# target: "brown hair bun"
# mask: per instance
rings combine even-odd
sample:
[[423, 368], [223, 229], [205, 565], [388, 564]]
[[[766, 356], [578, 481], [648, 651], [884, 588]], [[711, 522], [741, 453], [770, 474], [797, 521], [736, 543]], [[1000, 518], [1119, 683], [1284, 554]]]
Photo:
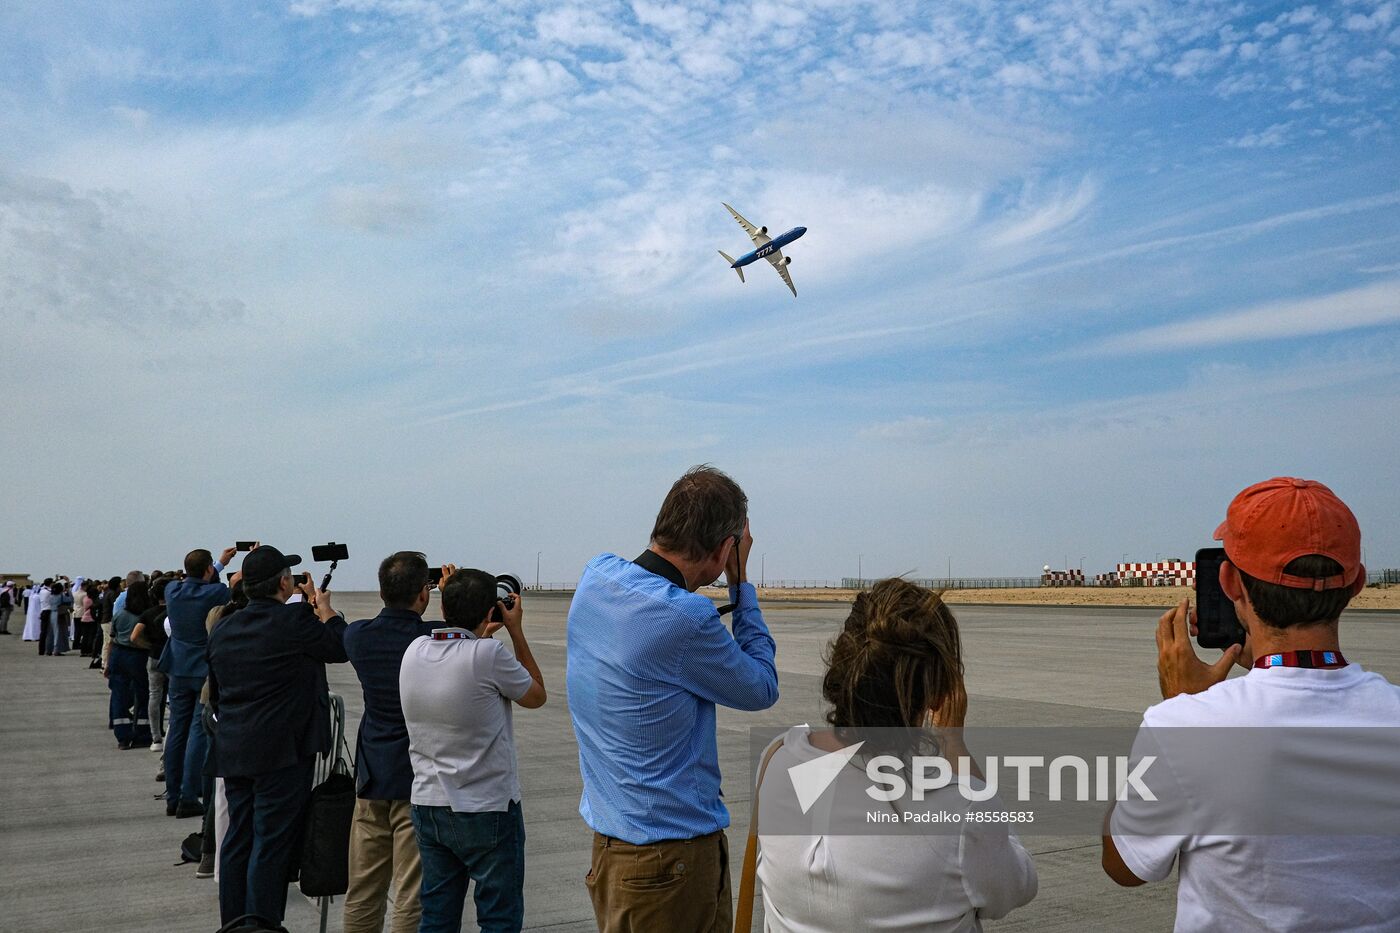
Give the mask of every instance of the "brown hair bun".
[[[843, 739], [870, 728], [916, 729], [922, 725], [927, 710], [938, 707], [963, 679], [961, 645], [957, 622], [938, 592], [895, 578], [880, 580], [868, 591], [858, 594], [841, 632], [828, 644], [825, 656], [827, 667], [822, 686], [823, 698], [832, 706], [826, 719]], [[877, 735], [859, 737], [882, 745]]]

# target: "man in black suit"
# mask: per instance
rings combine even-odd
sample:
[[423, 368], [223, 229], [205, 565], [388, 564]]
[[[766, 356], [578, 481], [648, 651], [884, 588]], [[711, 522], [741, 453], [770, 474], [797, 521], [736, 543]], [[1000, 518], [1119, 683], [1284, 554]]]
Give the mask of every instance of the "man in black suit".
[[329, 596], [308, 582], [301, 587], [307, 601], [287, 603], [297, 588], [290, 571], [301, 559], [264, 545], [249, 553], [242, 566], [242, 580], [250, 605], [220, 622], [208, 639], [210, 704], [217, 718], [216, 773], [223, 777], [230, 821], [222, 846], [219, 894], [222, 922], [250, 913], [278, 923], [283, 919], [290, 868], [299, 847], [316, 755], [331, 751], [328, 690], [324, 664], [345, 662], [344, 636], [346, 621], [331, 607]]

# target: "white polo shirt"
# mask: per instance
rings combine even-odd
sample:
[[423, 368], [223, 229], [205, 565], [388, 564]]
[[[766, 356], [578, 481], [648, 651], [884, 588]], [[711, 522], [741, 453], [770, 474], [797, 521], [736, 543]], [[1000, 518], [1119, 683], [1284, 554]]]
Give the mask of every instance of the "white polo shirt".
[[422, 636], [410, 644], [400, 667], [400, 698], [409, 736], [409, 753], [414, 776], [410, 799], [414, 805], [450, 807], [454, 812], [492, 812], [508, 810], [510, 802], [521, 800], [512, 723], [512, 703], [527, 693], [534, 679], [502, 643], [492, 638], [480, 639], [463, 629], [437, 629], [465, 636], [444, 641]]
[[[1400, 930], [1400, 838], [1388, 836], [1141, 835], [1155, 820], [1150, 807], [1132, 797], [1115, 805], [1110, 826], [1116, 848], [1129, 869], [1142, 881], [1162, 881], [1179, 864], [1176, 931], [1234, 931], [1252, 929], [1285, 932]], [[1257, 669], [1215, 685], [1199, 694], [1182, 694], [1147, 709], [1143, 727], [1400, 727], [1400, 688], [1353, 663], [1335, 670], [1286, 667]], [[1334, 779], [1323, 763], [1307, 762], [1318, 771], [1309, 779], [1323, 796]]]

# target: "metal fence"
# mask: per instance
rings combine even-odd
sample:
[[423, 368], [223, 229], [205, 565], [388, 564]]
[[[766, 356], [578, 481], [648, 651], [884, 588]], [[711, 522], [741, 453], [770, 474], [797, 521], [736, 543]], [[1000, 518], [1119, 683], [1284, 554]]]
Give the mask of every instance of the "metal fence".
[[[1026, 577], [907, 578], [912, 583], [934, 589], [986, 589], [1039, 588], [1046, 584], [1041, 576]], [[763, 579], [752, 581], [758, 588], [789, 590], [816, 589], [868, 589], [881, 578], [856, 578], [844, 577], [838, 580], [828, 579]], [[1367, 573], [1367, 585], [1384, 586], [1400, 585], [1400, 569], [1385, 569]], [[572, 592], [578, 586], [576, 582], [544, 582], [527, 586], [527, 591]], [[1155, 581], [1137, 578], [1119, 580], [1117, 585], [1130, 586], [1152, 586]], [[1088, 577], [1082, 585], [1089, 586], [1109, 585]]]
[[[933, 589], [993, 589], [1016, 588], [1037, 588], [1043, 585], [1042, 577], [970, 577], [948, 578], [904, 578], [910, 583]], [[866, 589], [878, 582], [878, 578], [842, 578], [840, 586], [845, 589]]]

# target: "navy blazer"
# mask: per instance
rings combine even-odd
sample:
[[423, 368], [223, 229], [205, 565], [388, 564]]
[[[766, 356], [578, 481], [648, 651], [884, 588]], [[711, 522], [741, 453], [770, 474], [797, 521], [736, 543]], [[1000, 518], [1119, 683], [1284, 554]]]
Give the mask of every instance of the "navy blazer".
[[423, 621], [420, 615], [410, 610], [385, 608], [377, 617], [352, 623], [345, 632], [345, 650], [363, 687], [364, 711], [359, 728], [356, 750], [357, 795], [362, 798], [380, 800], [409, 800], [414, 776], [409, 755], [409, 739], [400, 701], [399, 674], [404, 654], [414, 639], [429, 635], [437, 623]]
[[322, 623], [307, 602], [284, 604], [268, 598], [256, 598], [243, 609], [220, 621], [209, 638], [208, 654], [210, 703], [218, 719], [217, 740], [214, 744], [216, 774], [223, 777], [255, 775], [285, 768], [331, 749], [331, 729], [325, 664], [347, 661], [344, 645], [345, 621], [341, 617]]
[[213, 608], [227, 604], [230, 598], [230, 589], [216, 578], [212, 581], [190, 578], [170, 583], [165, 592], [168, 619], [170, 623], [171, 635], [162, 653], [157, 666], [160, 671], [172, 676], [196, 677], [202, 681], [208, 673], [206, 658], [208, 641], [207, 617]]

